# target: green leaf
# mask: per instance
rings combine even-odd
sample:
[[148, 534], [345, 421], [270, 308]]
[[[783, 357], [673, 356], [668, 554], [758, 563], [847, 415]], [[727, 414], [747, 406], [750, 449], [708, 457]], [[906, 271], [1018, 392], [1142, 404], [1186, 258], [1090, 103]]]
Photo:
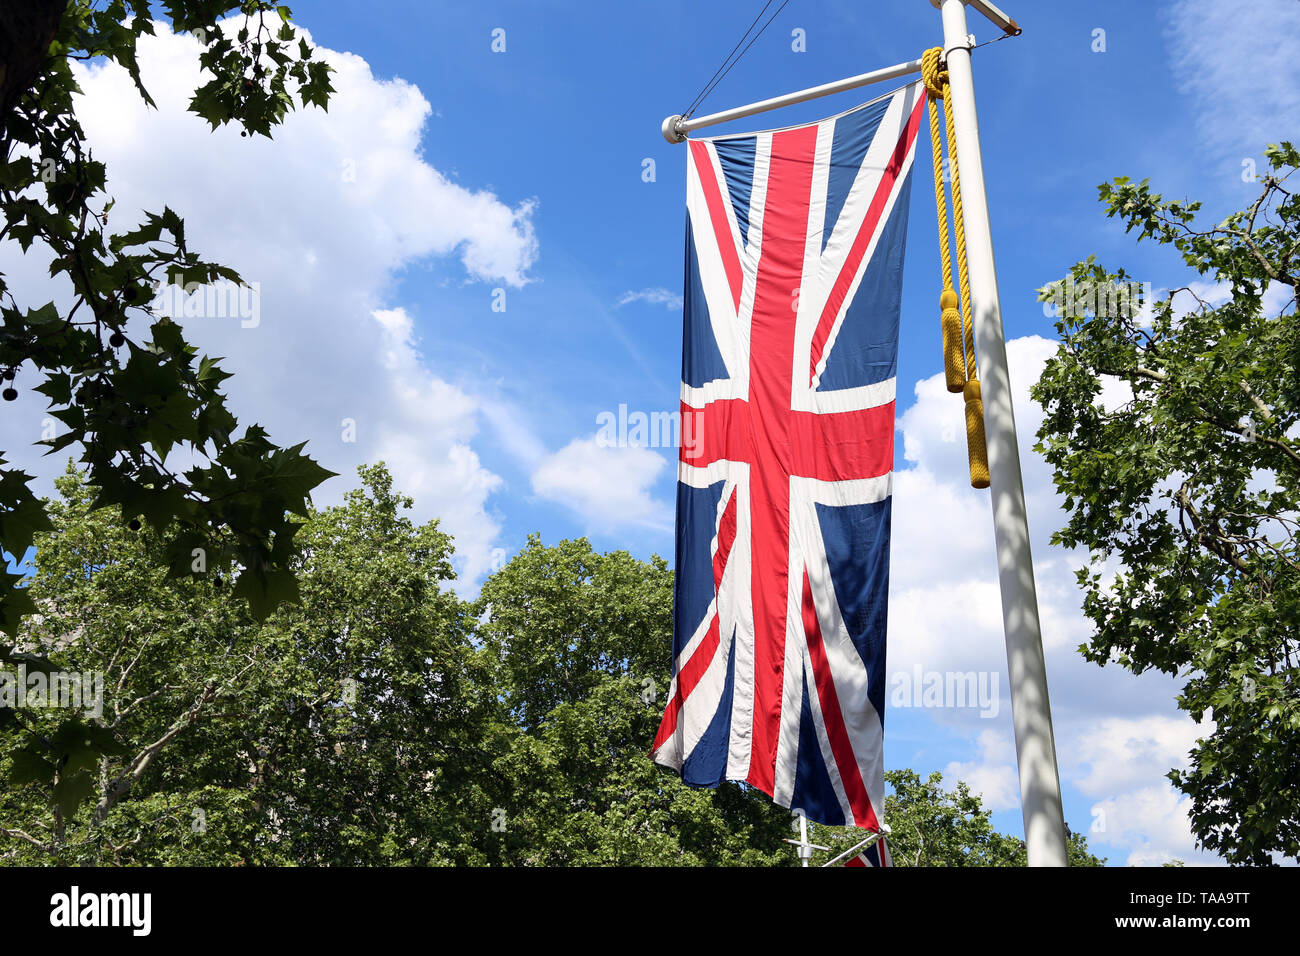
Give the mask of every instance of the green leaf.
[[72, 819], [81, 804], [91, 797], [96, 791], [95, 781], [89, 772], [80, 771], [70, 774], [62, 774], [53, 787], [52, 803], [61, 813], [65, 819]]
[[57, 769], [39, 753], [27, 746], [12, 753], [9, 783], [15, 787], [22, 787], [33, 783], [48, 784], [53, 780]]

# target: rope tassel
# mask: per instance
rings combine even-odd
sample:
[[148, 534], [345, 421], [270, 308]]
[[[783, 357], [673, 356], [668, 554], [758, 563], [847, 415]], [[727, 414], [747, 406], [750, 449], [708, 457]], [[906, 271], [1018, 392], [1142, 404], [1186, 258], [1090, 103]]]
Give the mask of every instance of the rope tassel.
[[946, 388], [951, 393], [961, 393], [966, 383], [961, 324], [956, 295], [951, 289], [941, 292], [941, 329], [945, 366]]
[[965, 409], [970, 479], [972, 487], [976, 489], [987, 489], [990, 484], [982, 400], [979, 381], [968, 381], [964, 388]]

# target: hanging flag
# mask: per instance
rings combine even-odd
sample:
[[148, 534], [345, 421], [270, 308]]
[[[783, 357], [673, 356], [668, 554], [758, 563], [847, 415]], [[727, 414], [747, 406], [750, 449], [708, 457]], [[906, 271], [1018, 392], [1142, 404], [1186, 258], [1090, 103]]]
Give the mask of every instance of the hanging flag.
[[859, 108], [809, 126], [688, 141], [686, 270], [672, 684], [653, 755], [693, 785], [716, 786], [725, 779], [747, 782], [816, 822], [878, 830], [884, 790], [882, 742], [896, 359], [910, 172], [926, 97], [919, 81]]
[[843, 864], [846, 867], [889, 867], [893, 866], [885, 841], [882, 837], [878, 842]]

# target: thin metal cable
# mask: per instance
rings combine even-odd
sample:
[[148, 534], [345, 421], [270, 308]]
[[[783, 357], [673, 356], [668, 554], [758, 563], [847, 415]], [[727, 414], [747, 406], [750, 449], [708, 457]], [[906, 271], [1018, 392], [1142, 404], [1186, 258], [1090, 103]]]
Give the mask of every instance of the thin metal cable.
[[710, 79], [701, 90], [683, 113], [682, 117], [689, 117], [708, 93], [710, 86], [727, 65], [771, 4], [774, 0], [767, 1]]
[[[721, 75], [715, 73], [715, 77], [706, 88], [696, 99], [687, 112], [683, 114], [683, 118], [688, 118], [700, 105], [763, 34], [791, 0], [784, 0], [778, 8], [734, 59], [727, 65], [724, 60], [725, 69], [721, 68]], [[759, 14], [759, 19], [773, 1], [769, 0]], [[743, 35], [740, 42], [744, 42], [745, 37]], [[751, 23], [750, 29], [754, 28]]]
[[1019, 35], [1017, 34], [1003, 33], [1003, 34], [991, 40], [984, 41], [983, 43], [979, 43], [969, 48], [972, 52], [975, 50], [1000, 41]]
[[705, 95], [706, 98], [720, 82], [749, 50], [782, 11], [790, 0], [783, 0], [781, 5], [760, 29], [727, 68], [720, 77], [712, 83]]

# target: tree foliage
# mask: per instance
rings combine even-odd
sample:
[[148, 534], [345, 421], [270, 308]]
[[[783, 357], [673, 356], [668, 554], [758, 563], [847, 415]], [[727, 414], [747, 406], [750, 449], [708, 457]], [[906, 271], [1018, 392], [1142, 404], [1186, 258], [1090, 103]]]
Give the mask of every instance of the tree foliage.
[[[624, 552], [596, 553], [584, 539], [545, 546], [535, 537], [468, 602], [452, 591], [452, 541], [434, 522], [414, 524], [386, 469], [376, 465], [342, 504], [308, 514], [293, 568], [301, 582], [301, 600], [258, 621], [222, 579], [169, 575], [166, 538], [149, 528], [132, 531], [115, 508], [94, 508], [96, 490], [70, 469], [48, 509], [54, 529], [38, 534], [38, 561], [30, 589], [40, 612], [24, 621], [21, 649], [61, 672], [103, 674], [102, 708], [97, 716], [34, 704], [0, 708], [0, 859], [19, 863], [243, 865], [792, 865], [792, 816], [755, 790], [729, 783], [716, 790], [691, 788], [648, 758], [668, 684], [672, 575], [661, 559], [643, 563]], [[977, 799], [961, 784], [953, 795], [906, 772], [892, 775], [887, 817], [895, 827], [896, 855], [910, 865], [1023, 864], [1017, 841], [994, 833]], [[817, 840], [847, 847], [860, 831], [818, 827]]]
[[729, 784], [716, 790], [693, 789], [649, 761], [649, 748], [659, 721], [670, 676], [672, 573], [660, 558], [646, 565], [624, 552], [597, 554], [584, 539], [547, 547], [533, 536], [520, 554], [484, 585], [478, 606], [485, 619], [480, 632], [506, 716], [505, 751], [493, 762], [504, 796], [504, 827], [500, 841], [502, 862], [565, 865], [768, 865], [788, 862], [789, 815], [759, 792]]
[[[409, 501], [394, 493], [387, 472], [373, 468], [343, 505], [309, 516], [294, 567], [302, 580], [302, 599], [258, 623], [242, 602], [229, 601], [229, 583], [219, 578], [175, 578], [168, 574], [165, 539], [148, 529], [133, 533], [112, 509], [94, 509], [95, 492], [73, 474], [59, 481], [64, 500], [50, 505], [55, 531], [39, 537], [38, 568], [30, 589], [40, 611], [25, 624], [22, 644], [65, 672], [102, 672], [105, 690], [99, 718], [41, 706], [12, 710], [0, 762], [14, 787], [0, 802], [0, 825], [40, 856], [73, 863], [288, 863], [443, 862], [456, 859], [461, 795], [470, 791], [493, 702], [485, 695], [466, 605], [444, 586], [452, 577], [450, 539], [433, 524], [417, 527], [399, 513]], [[88, 753], [79, 741], [94, 734], [103, 754]], [[451, 815], [427, 812], [436, 804], [451, 808]]]
[[[128, 71], [145, 103], [153, 104], [135, 57], [139, 38], [153, 33], [155, 11], [200, 40], [204, 82], [195, 91], [189, 107], [214, 127], [230, 122], [267, 137], [296, 102], [324, 107], [331, 91], [328, 68], [294, 29], [288, 8], [254, 0], [238, 3], [216, 0], [47, 1], [5, 5], [0, 15], [0, 45], [7, 56], [0, 70], [0, 207], [3, 238], [48, 264], [49, 274], [69, 291], [57, 301], [20, 303], [0, 274], [0, 368], [6, 401], [22, 386], [44, 395], [63, 433], [45, 442], [51, 452], [76, 447], [97, 491], [96, 506], [110, 506], [166, 536], [171, 566], [177, 574], [207, 573], [219, 567], [237, 573], [234, 590], [259, 617], [297, 594], [291, 565], [298, 514], [305, 513], [309, 492], [330, 474], [303, 453], [303, 445], [279, 448], [256, 423], [241, 430], [220, 389], [227, 375], [215, 358], [198, 355], [172, 317], [156, 315], [151, 301], [158, 286], [242, 281], [234, 269], [206, 260], [187, 243], [183, 218], [167, 206], [120, 230], [109, 227], [114, 202], [106, 193], [107, 169], [92, 154], [76, 112], [74, 60], [114, 63]], [[50, 523], [24, 472], [5, 467], [0, 472], [0, 547], [20, 557]], [[14, 574], [0, 576], [0, 628], [11, 636], [32, 604]], [[181, 447], [192, 464], [184, 472], [167, 461]]]
[[[1191, 823], [1200, 843], [1237, 863], [1260, 864], [1300, 855], [1300, 682], [1297, 635], [1300, 618], [1300, 429], [1300, 324], [1297, 319], [1297, 283], [1300, 279], [1300, 201], [1286, 185], [1300, 163], [1296, 148], [1286, 143], [1267, 149], [1270, 169], [1252, 206], [1207, 229], [1195, 224], [1199, 203], [1173, 201], [1123, 177], [1100, 187], [1103, 204], [1141, 238], [1172, 247], [1198, 276], [1217, 284], [1227, 301], [1204, 301], [1190, 285], [1149, 304], [1149, 314], [1122, 308], [1066, 308], [1057, 325], [1062, 342], [1032, 392], [1045, 411], [1038, 447], [1051, 465], [1069, 517], [1054, 542], [1087, 550], [1092, 560], [1079, 574], [1084, 609], [1095, 631], [1081, 653], [1099, 664], [1114, 663], [1138, 673], [1155, 668], [1185, 681], [1177, 704], [1206, 728], [1186, 768], [1169, 776], [1192, 801]], [[1110, 273], [1091, 258], [1074, 266], [1071, 279], [1097, 287], [1129, 281], [1124, 271]], [[1264, 309], [1265, 292], [1279, 286], [1286, 295], [1279, 315]], [[1174, 304], [1180, 292], [1195, 299], [1196, 307], [1185, 313]], [[1061, 298], [1058, 282], [1042, 290], [1043, 299]]]

